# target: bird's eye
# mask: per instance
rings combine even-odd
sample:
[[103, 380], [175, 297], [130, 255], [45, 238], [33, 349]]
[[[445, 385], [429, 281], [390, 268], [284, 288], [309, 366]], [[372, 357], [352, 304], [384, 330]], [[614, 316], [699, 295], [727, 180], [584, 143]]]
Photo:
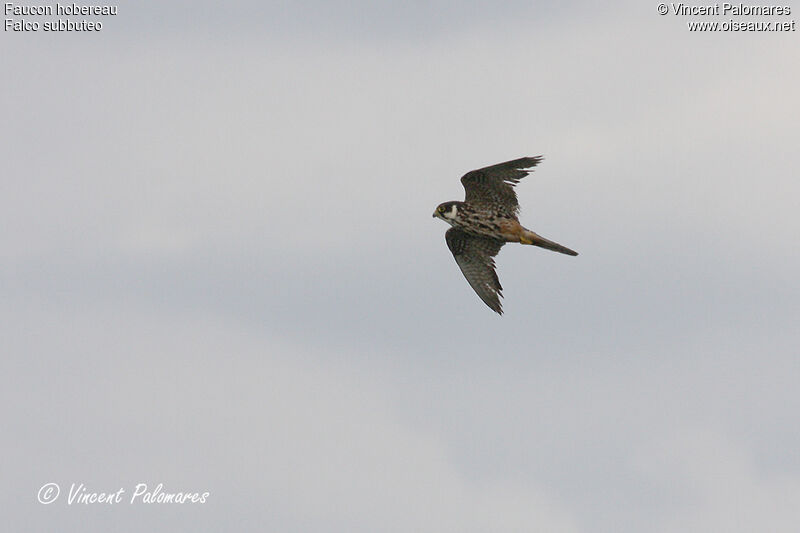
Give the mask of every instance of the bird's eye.
[[439, 206], [438, 210], [440, 213], [444, 213], [445, 211], [445, 207], [443, 206]]

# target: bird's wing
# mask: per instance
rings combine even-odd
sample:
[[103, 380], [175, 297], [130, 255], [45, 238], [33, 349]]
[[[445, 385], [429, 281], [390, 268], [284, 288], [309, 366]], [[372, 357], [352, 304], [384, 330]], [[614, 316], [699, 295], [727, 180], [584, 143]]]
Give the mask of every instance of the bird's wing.
[[486, 305], [499, 314], [502, 314], [502, 307], [499, 299], [502, 295], [502, 289], [495, 270], [494, 258], [505, 242], [496, 239], [475, 236], [456, 228], [450, 228], [445, 235], [447, 244], [463, 274], [471, 286]]
[[471, 171], [464, 175], [461, 180], [466, 192], [465, 202], [475, 205], [487, 207], [497, 211], [506, 216], [516, 216], [519, 210], [519, 204], [513, 187], [522, 178], [528, 175], [536, 165], [542, 160], [541, 156], [517, 159]]

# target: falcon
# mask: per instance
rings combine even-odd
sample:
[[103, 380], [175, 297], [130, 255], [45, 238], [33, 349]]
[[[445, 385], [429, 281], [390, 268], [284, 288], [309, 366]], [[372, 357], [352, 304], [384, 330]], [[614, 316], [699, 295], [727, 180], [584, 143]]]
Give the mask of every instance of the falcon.
[[445, 234], [446, 243], [461, 271], [473, 289], [486, 305], [497, 313], [502, 315], [502, 287], [496, 274], [494, 258], [505, 243], [510, 242], [536, 246], [572, 256], [579, 255], [575, 251], [545, 238], [522, 226], [518, 220], [519, 206], [514, 187], [520, 179], [528, 175], [542, 160], [541, 156], [516, 159], [471, 171], [460, 178], [465, 190], [465, 202], [451, 201], [440, 204], [433, 213], [433, 217], [439, 218], [452, 226]]

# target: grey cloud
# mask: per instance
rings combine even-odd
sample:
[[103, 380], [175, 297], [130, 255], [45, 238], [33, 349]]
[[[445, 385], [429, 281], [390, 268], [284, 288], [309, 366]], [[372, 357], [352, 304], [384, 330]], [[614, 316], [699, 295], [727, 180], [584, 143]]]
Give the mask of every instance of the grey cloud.
[[[795, 524], [790, 504], [768, 505], [779, 493], [792, 500], [798, 482], [796, 364], [798, 292], [796, 144], [798, 55], [781, 35], [689, 35], [681, 20], [634, 7], [578, 16], [538, 5], [489, 14], [484, 4], [348, 8], [332, 19], [323, 7], [287, 6], [280, 32], [253, 31], [278, 7], [242, 4], [243, 12], [219, 14], [217, 5], [141, 4], [104, 30], [102, 45], [72, 35], [57, 41], [6, 34], [2, 107], [3, 194], [0, 203], [3, 418], [14, 438], [4, 500], [15, 502], [10, 522], [43, 530], [79, 522], [89, 530], [214, 528], [373, 531], [390, 522], [399, 528], [442, 531], [537, 525], [551, 531], [661, 531], [714, 529], [740, 494], [758, 503], [742, 523]], [[472, 294], [443, 243], [444, 226], [429, 216], [437, 202], [462, 197], [458, 176], [472, 168], [508, 158], [542, 153], [546, 162], [518, 187], [526, 225], [581, 252], [577, 259], [509, 245], [498, 258], [507, 315], [495, 318]], [[33, 505], [36, 488], [50, 479], [114, 486], [140, 479], [214, 491], [216, 505], [184, 509], [74, 509]], [[413, 26], [428, 27], [436, 39], [414, 37]], [[359, 12], [364, 28], [343, 39]], [[200, 31], [213, 23], [226, 34]], [[252, 30], [236, 28], [240, 16]]]

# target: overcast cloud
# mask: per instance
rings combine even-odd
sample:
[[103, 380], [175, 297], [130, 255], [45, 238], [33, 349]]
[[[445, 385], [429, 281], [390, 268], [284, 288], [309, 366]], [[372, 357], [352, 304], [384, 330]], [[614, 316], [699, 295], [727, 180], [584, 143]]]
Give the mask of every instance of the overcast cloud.
[[[125, 2], [98, 34], [3, 32], [0, 147], [3, 163], [0, 200], [0, 400], [4, 430], [1, 499], [9, 531], [506, 531], [623, 532], [794, 531], [800, 520], [800, 363], [799, 140], [800, 50], [797, 33], [688, 32], [685, 17], [657, 15], [657, 3], [619, 2], [613, 7], [550, 3], [240, 2]], [[471, 168], [538, 153], [546, 159], [518, 188], [524, 225], [581, 253], [576, 258], [508, 245], [497, 259], [506, 315], [495, 316], [464, 281], [442, 239], [446, 226], [429, 215], [439, 202], [464, 198], [458, 178]], [[65, 493], [74, 482], [100, 493], [163, 483], [166, 492], [211, 492], [206, 504], [67, 505]], [[59, 501], [42, 506], [36, 492], [49, 481], [62, 486]]]

